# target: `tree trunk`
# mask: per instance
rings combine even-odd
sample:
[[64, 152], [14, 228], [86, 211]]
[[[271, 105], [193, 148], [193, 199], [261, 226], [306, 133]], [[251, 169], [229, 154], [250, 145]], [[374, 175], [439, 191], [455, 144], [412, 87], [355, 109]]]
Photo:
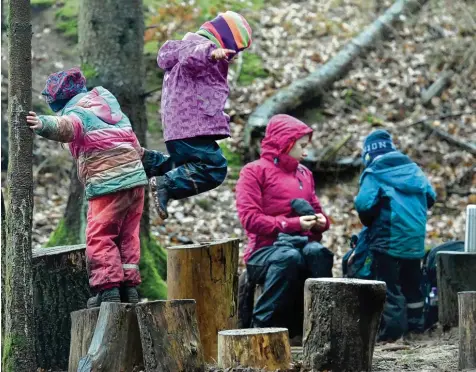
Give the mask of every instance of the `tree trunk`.
[[2, 310], [5, 314], [5, 325], [2, 334], [3, 340], [2, 371], [36, 371], [33, 311], [33, 295], [31, 261], [31, 233], [33, 208], [32, 163], [33, 135], [26, 122], [26, 116], [31, 108], [31, 37], [32, 33], [30, 7], [30, 0], [8, 0], [8, 66], [9, 86], [8, 97], [9, 107], [8, 111], [9, 123], [9, 163], [7, 175], [6, 238], [5, 257], [1, 258], [7, 262], [2, 294], [5, 298], [5, 306]]
[[119, 303], [106, 302], [101, 304], [99, 315], [96, 325], [89, 324], [95, 327], [94, 334], [87, 355], [79, 360], [78, 372], [100, 372], [119, 371], [130, 372], [143, 370], [142, 351], [138, 325], [134, 305]]
[[87, 223], [87, 212], [88, 204], [84, 194], [84, 186], [79, 179], [77, 173], [77, 162], [73, 160], [73, 164], [70, 173], [70, 190], [66, 207], [63, 218], [59, 223], [45, 247], [53, 247], [66, 245], [85, 244], [85, 231]]
[[218, 367], [223, 368], [250, 367], [263, 369], [267, 371], [286, 370], [290, 369], [291, 357], [291, 351], [289, 341], [288, 330], [285, 328], [256, 328], [252, 329], [232, 330], [222, 331], [218, 333]]
[[307, 279], [305, 285], [305, 312], [303, 345], [304, 365], [312, 370], [353, 371], [371, 371], [375, 341], [386, 296], [386, 286], [384, 282], [367, 280], [332, 278], [321, 278], [319, 279]]
[[469, 291], [476, 291], [476, 252], [446, 252], [442, 251], [437, 253], [436, 263], [437, 267], [438, 306], [438, 315], [439, 321], [445, 332], [451, 328], [458, 326], [458, 292]]
[[[83, 70], [87, 78], [89, 87], [100, 85], [111, 91], [117, 98], [123, 111], [129, 118], [139, 141], [142, 147], [146, 148], [147, 120], [144, 93], [145, 69], [143, 61], [143, 41], [144, 31], [143, 4], [142, 0], [132, 0], [124, 2], [119, 7], [116, 0], [97, 1], [93, 0], [81, 0], [78, 23], [80, 56]], [[150, 233], [149, 200], [149, 193], [146, 192], [140, 233], [141, 241], [141, 266], [142, 283], [138, 290], [150, 299], [164, 298], [164, 281], [167, 276], [160, 273], [166, 271], [161, 255], [156, 254], [157, 245]], [[152, 290], [159, 287], [161, 290]]]
[[[106, 0], [102, 1], [90, 0], [82, 0], [81, 2], [78, 22], [80, 55], [82, 68], [88, 80], [88, 86], [102, 85], [116, 96], [124, 113], [128, 116], [139, 141], [143, 147], [146, 147], [147, 120], [144, 93], [145, 70], [143, 60], [144, 21], [143, 16], [143, 0], [132, 0], [124, 2], [119, 7], [116, 0]], [[149, 217], [148, 208], [145, 208], [141, 225], [141, 235], [149, 237]], [[148, 194], [146, 200], [145, 206], [148, 206]]]
[[476, 370], [476, 291], [458, 292], [459, 312], [459, 370]]
[[468, 205], [466, 209], [466, 213], [465, 236], [465, 245], [464, 252], [476, 252], [476, 205]]
[[86, 356], [93, 337], [99, 314], [100, 308], [96, 306], [96, 308], [80, 310], [71, 313], [71, 337], [68, 368], [68, 372], [77, 372], [79, 362], [82, 357]]
[[377, 41], [385, 35], [404, 14], [412, 15], [419, 11], [422, 6], [427, 0], [397, 0], [390, 8], [362, 32], [343, 47], [332, 59], [305, 78], [295, 81], [288, 86], [280, 90], [262, 104], [251, 114], [245, 127], [244, 140], [244, 146], [249, 149], [251, 158], [255, 158], [258, 139], [264, 132], [269, 119], [275, 114], [288, 112], [309, 101], [314, 100], [330, 89], [335, 82], [344, 77], [351, 68], [353, 63], [370, 47], [374, 47]]
[[85, 257], [85, 245], [69, 246], [49, 248], [41, 248], [33, 250], [33, 260], [34, 312], [36, 335], [35, 341], [37, 354], [37, 366], [47, 370], [51, 368], [65, 370], [68, 365], [69, 348], [71, 336], [71, 322], [70, 313], [85, 308], [87, 299], [90, 295]]
[[171, 301], [158, 301], [141, 303], [136, 306], [136, 311], [142, 344], [144, 362], [146, 371], [169, 372], [195, 372], [204, 371], [204, 364], [202, 348], [196, 315], [196, 302], [192, 300], [175, 300]]
[[237, 297], [238, 277], [237, 273], [238, 263], [239, 239], [229, 239], [221, 241], [191, 245], [168, 247], [168, 274], [167, 282], [169, 299], [195, 299], [197, 304], [197, 316], [201, 341], [203, 346], [205, 361], [212, 361], [217, 359], [217, 333], [222, 330], [235, 329], [237, 325]]

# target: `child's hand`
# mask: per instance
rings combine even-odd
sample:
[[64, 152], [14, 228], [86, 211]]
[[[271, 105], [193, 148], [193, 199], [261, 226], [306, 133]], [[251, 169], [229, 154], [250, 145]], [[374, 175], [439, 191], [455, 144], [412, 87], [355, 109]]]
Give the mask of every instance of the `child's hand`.
[[30, 129], [36, 129], [41, 130], [43, 126], [43, 124], [35, 112], [30, 111], [29, 114], [30, 115], [26, 117], [28, 125], [29, 125]]
[[229, 54], [235, 54], [236, 52], [234, 50], [219, 48], [212, 51], [211, 56], [213, 60], [222, 60], [227, 58]]
[[322, 214], [320, 213], [315, 215], [317, 219], [315, 227], [319, 229], [320, 229], [324, 228], [327, 222], [327, 220], [325, 216]]
[[313, 228], [316, 223], [316, 216], [311, 215], [309, 216], [301, 216], [300, 219], [301, 230], [304, 231], [308, 231], [312, 228]]

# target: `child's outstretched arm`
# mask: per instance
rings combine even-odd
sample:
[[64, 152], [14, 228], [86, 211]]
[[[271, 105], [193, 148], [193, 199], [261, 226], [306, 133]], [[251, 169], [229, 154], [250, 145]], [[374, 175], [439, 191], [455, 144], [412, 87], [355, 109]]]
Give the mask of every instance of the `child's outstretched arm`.
[[79, 117], [73, 114], [61, 116], [57, 116], [43, 115], [39, 116], [34, 112], [30, 111], [27, 117], [27, 122], [30, 128], [34, 130], [36, 134], [48, 139], [60, 142], [67, 143], [71, 142], [78, 138], [82, 133], [82, 123]]

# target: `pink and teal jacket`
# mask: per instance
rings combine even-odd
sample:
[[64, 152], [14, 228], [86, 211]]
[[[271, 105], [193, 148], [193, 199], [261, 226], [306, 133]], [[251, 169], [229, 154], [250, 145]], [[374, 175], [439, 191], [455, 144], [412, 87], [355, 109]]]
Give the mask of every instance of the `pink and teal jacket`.
[[141, 162], [142, 150], [127, 116], [123, 113], [117, 100], [109, 91], [102, 87], [96, 87], [89, 92], [76, 95], [69, 101], [63, 109], [60, 116], [39, 116], [44, 128], [35, 132], [48, 139], [69, 144], [72, 155], [78, 162], [78, 176], [85, 186], [86, 198], [89, 199], [148, 184], [147, 178]]
[[229, 116], [223, 112], [229, 92], [227, 78], [229, 62], [225, 60], [215, 61], [211, 59], [211, 52], [217, 48], [215, 44], [206, 38], [197, 34], [189, 33], [181, 40], [167, 41], [159, 50], [157, 58], [158, 66], [165, 70], [162, 92], [161, 105], [161, 112], [164, 140], [168, 141], [203, 136], [211, 136], [217, 139], [225, 138], [230, 136]]

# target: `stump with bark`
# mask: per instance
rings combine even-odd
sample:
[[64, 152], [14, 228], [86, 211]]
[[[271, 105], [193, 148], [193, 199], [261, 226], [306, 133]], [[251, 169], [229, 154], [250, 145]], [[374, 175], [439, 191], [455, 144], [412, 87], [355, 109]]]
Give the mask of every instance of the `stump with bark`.
[[33, 277], [34, 315], [36, 335], [35, 341], [37, 366], [46, 369], [55, 369], [66, 370], [68, 365], [69, 351], [71, 336], [71, 322], [70, 313], [85, 308], [87, 299], [90, 295], [86, 265], [84, 244], [75, 246], [68, 246], [48, 248], [41, 248], [33, 250]]
[[71, 313], [71, 336], [68, 372], [76, 372], [77, 370], [80, 359], [86, 355], [92, 340], [98, 319], [100, 308], [96, 306], [96, 308], [80, 310]]
[[107, 302], [101, 304], [100, 311], [94, 333], [87, 355], [80, 359], [77, 371], [80, 372], [120, 371], [129, 372], [141, 370], [143, 367], [142, 351], [138, 325], [134, 305], [128, 304]]
[[476, 291], [458, 292], [459, 314], [459, 370], [476, 370]]
[[217, 356], [217, 333], [222, 330], [237, 328], [237, 300], [238, 278], [237, 270], [238, 266], [239, 239], [230, 239], [221, 241], [189, 245], [168, 247], [167, 284], [168, 288], [168, 299], [195, 299], [198, 323], [205, 361], [215, 361]]
[[437, 271], [438, 301], [438, 315], [439, 321], [445, 332], [451, 328], [458, 326], [458, 292], [469, 291], [476, 291], [476, 252], [448, 252], [442, 251], [437, 253], [436, 259]]
[[291, 351], [289, 341], [288, 330], [285, 328], [255, 328], [253, 329], [242, 329], [222, 331], [218, 333], [218, 367], [223, 368], [247, 367], [256, 368], [260, 368], [267, 371], [286, 370], [290, 368], [291, 358]]
[[306, 279], [305, 288], [305, 311], [303, 344], [304, 366], [312, 370], [353, 371], [370, 371], [372, 366], [373, 351], [386, 296], [386, 286], [384, 282], [366, 280], [333, 278]]
[[142, 344], [143, 358], [146, 371], [169, 372], [198, 372], [204, 370], [203, 354], [196, 315], [196, 302], [192, 300], [175, 300], [171, 301], [157, 301], [138, 304], [136, 310]]

